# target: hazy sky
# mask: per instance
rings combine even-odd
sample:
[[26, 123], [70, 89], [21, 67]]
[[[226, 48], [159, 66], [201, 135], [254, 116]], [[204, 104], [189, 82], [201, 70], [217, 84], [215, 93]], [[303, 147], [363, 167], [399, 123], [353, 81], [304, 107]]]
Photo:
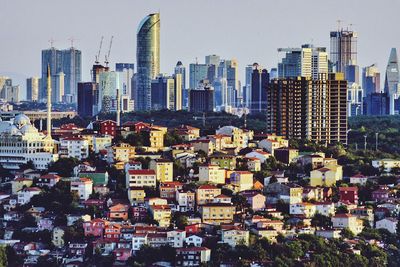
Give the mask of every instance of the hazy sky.
[[279, 59], [277, 47], [296, 47], [312, 41], [314, 45], [329, 47], [329, 31], [337, 28], [337, 19], [343, 20], [343, 25], [353, 24], [352, 28], [358, 32], [358, 63], [361, 67], [377, 62], [382, 74], [384, 72], [391, 47], [399, 47], [400, 39], [399, 21], [400, 1], [396, 0], [300, 0], [274, 0], [200, 0], [196, 1], [186, 0], [106, 0], [0, 0], [0, 75], [5, 74], [13, 78], [25, 88], [25, 83], [23, 79], [29, 76], [40, 76], [41, 50], [50, 46], [48, 40], [55, 39], [54, 46], [61, 49], [70, 47], [69, 37], [75, 37], [74, 45], [82, 51], [83, 71], [83, 80], [90, 80], [90, 68], [97, 52], [101, 35], [105, 37], [101, 59], [103, 59], [110, 37], [115, 35], [111, 55], [111, 67], [116, 62], [136, 62], [136, 31], [140, 20], [149, 13], [161, 11], [161, 72], [171, 73], [177, 61], [181, 60], [186, 67], [197, 58], [202, 63], [206, 54], [217, 54], [224, 58], [238, 58], [242, 83], [245, 65], [257, 62], [268, 68], [275, 67]]

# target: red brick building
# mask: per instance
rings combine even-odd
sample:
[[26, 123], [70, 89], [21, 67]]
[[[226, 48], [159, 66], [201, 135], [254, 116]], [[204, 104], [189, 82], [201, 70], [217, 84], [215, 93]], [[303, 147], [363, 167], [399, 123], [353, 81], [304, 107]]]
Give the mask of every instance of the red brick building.
[[113, 137], [113, 138], [116, 136], [117, 124], [115, 121], [109, 120], [106, 120], [102, 121], [97, 121], [93, 122], [93, 130], [103, 135], [109, 135]]
[[340, 201], [341, 202], [345, 203], [358, 204], [358, 187], [339, 187]]

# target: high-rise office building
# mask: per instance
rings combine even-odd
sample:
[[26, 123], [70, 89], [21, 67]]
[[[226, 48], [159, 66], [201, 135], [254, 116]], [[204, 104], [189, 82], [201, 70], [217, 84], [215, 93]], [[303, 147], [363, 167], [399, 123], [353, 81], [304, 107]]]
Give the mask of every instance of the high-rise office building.
[[[42, 81], [39, 93], [39, 98], [41, 101], [45, 101], [47, 93], [46, 94], [47, 82], [46, 78], [47, 72], [47, 66], [49, 65], [52, 72], [51, 82], [52, 82], [53, 94], [60, 95], [60, 97], [52, 97], [52, 101], [56, 101], [63, 98], [64, 95], [69, 96], [64, 99], [72, 99], [72, 102], [76, 102], [77, 96], [77, 83], [81, 81], [82, 77], [82, 72], [81, 51], [73, 47], [65, 50], [59, 50], [53, 47], [49, 48], [51, 49], [42, 50]], [[64, 84], [60, 87], [60, 82], [59, 78], [61, 77], [60, 73], [64, 73], [63, 82]], [[59, 88], [63, 88], [64, 92], [57, 92], [57, 84]]]
[[187, 109], [188, 105], [188, 91], [186, 85], [186, 69], [182, 63], [181, 61], [178, 61], [175, 67], [174, 72], [175, 76], [178, 74], [182, 75], [181, 76], [181, 83], [180, 88], [181, 86], [182, 95], [181, 93], [182, 103], [181, 101], [182, 108]]
[[256, 63], [254, 63], [253, 66], [252, 78], [251, 87], [251, 93], [250, 112], [253, 113], [265, 112], [267, 107], [267, 96], [266, 92], [269, 85], [269, 75], [268, 71], [260, 66]]
[[205, 80], [203, 80], [196, 89], [191, 89], [189, 92], [189, 110], [192, 112], [210, 112], [214, 111], [214, 89], [209, 83], [209, 81]]
[[132, 79], [134, 74], [134, 64], [132, 63], [116, 63], [115, 69], [117, 73], [118, 71], [119, 73], [120, 83], [122, 87], [121, 90], [121, 94], [129, 96], [129, 99], [133, 99]]
[[20, 101], [19, 96], [20, 90], [20, 86], [18, 85], [13, 85], [12, 80], [11, 78], [3, 76], [0, 76], [0, 98], [1, 98], [8, 102], [16, 103]]
[[193, 63], [189, 65], [189, 87], [190, 89], [194, 89], [198, 87], [201, 81], [206, 80], [208, 80], [209, 70], [210, 65], [206, 64]]
[[331, 143], [340, 142], [346, 143], [347, 119], [347, 82], [344, 78], [344, 74], [340, 73], [330, 74], [326, 78], [326, 74], [321, 74], [318, 79], [312, 79], [308, 77], [286, 78], [273, 79], [267, 89], [267, 132], [283, 135], [288, 138], [303, 139], [307, 139], [327, 144]]
[[147, 16], [140, 22], [137, 32], [137, 73], [135, 89], [135, 110], [151, 110], [151, 82], [160, 72], [160, 13], [155, 13]]
[[152, 110], [159, 110], [163, 109], [176, 110], [182, 110], [182, 90], [181, 86], [182, 82], [182, 75], [178, 73], [172, 76], [168, 76], [161, 74], [158, 75], [157, 78], [152, 80], [151, 90], [152, 98]]
[[78, 89], [77, 110], [78, 113], [82, 118], [91, 117], [97, 114], [97, 110], [94, 110], [96, 100], [95, 98], [96, 96], [97, 84], [93, 82], [82, 82], [78, 83]]
[[357, 65], [357, 33], [351, 30], [338, 29], [337, 31], [330, 31], [330, 58], [332, 65], [333, 71], [338, 72], [344, 72], [346, 71], [345, 67], [349, 65]]
[[39, 85], [39, 78], [37, 77], [31, 77], [26, 80], [26, 91], [27, 97], [25, 98], [29, 101], [38, 101]]
[[363, 96], [366, 96], [373, 93], [380, 93], [380, 74], [379, 70], [376, 65], [377, 64], [373, 64], [362, 69], [362, 86], [364, 90], [364, 92]]
[[98, 103], [98, 111], [106, 113], [113, 112], [117, 110], [117, 88], [119, 91], [121, 87], [120, 83], [119, 74], [120, 73], [112, 71], [107, 72], [102, 72], [99, 74]]
[[355, 83], [349, 83], [348, 81], [347, 100], [347, 109], [348, 109], [347, 113], [349, 117], [354, 116], [363, 115], [363, 90], [359, 84]]
[[245, 68], [245, 84], [243, 87], [243, 95], [242, 100], [244, 105], [249, 108], [250, 107], [251, 97], [251, 87], [252, 79], [253, 65], [247, 65]]
[[353, 83], [359, 84], [359, 66], [357, 65], [347, 65], [345, 68], [345, 76], [348, 83], [350, 87], [352, 82]]
[[395, 94], [399, 94], [399, 68], [398, 61], [397, 52], [396, 48], [392, 48], [390, 54], [386, 70], [385, 80], [384, 91], [386, 93], [391, 97]]
[[389, 115], [390, 113], [390, 97], [387, 93], [381, 92], [379, 93], [372, 93], [367, 95], [364, 99], [364, 115], [375, 116]]
[[301, 48], [279, 48], [277, 52], [284, 52], [286, 53], [284, 58], [282, 58], [282, 62], [278, 64], [278, 77], [283, 78], [287, 78], [291, 77], [294, 78], [299, 76], [306, 77], [310, 77], [313, 79], [317, 79], [319, 74], [323, 73], [326, 74], [328, 73], [328, 56], [325, 47], [315, 47], [309, 44], [301, 45]]

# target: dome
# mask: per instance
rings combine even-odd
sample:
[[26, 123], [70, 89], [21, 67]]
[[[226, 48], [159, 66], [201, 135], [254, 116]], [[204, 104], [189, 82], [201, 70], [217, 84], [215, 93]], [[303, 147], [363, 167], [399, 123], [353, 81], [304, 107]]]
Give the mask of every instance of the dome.
[[20, 130], [22, 134], [25, 134], [23, 135], [30, 133], [38, 133], [38, 130], [33, 126], [29, 124], [24, 126], [20, 129]]
[[12, 135], [15, 135], [20, 133], [19, 129], [14, 125], [10, 125], [10, 126], [7, 130], [8, 133]]
[[19, 129], [24, 126], [26, 125], [30, 125], [30, 119], [24, 114], [21, 114], [17, 115], [14, 119], [14, 125], [18, 127]]

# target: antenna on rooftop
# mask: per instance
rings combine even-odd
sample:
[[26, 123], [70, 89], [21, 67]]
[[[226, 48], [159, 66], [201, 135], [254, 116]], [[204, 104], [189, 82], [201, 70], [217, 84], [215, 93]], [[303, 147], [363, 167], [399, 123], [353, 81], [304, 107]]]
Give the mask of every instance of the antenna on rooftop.
[[53, 37], [49, 40], [47, 41], [50, 43], [50, 47], [53, 48], [54, 46], [55, 39], [54, 41]]
[[339, 19], [338, 18], [337, 23], [338, 31], [342, 30], [341, 29], [341, 23], [344, 21]]

